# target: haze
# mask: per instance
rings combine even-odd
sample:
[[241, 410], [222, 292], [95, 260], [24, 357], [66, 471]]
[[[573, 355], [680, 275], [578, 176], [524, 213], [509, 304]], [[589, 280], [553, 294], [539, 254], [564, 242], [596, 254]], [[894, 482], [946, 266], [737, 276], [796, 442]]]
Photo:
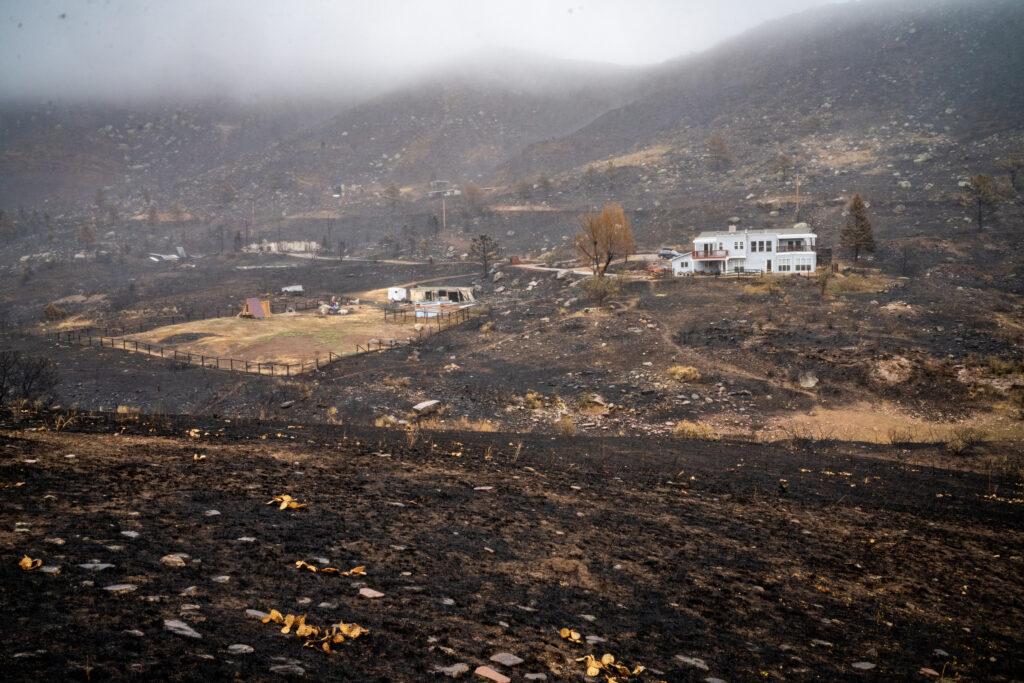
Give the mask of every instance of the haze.
[[161, 2], [65, 2], [17, 0], [3, 3], [0, 13], [0, 98], [6, 101], [35, 99], [133, 101], [166, 97], [230, 96], [243, 99], [301, 95], [337, 98], [386, 89], [423, 73], [458, 63], [464, 56], [485, 63], [512, 59], [507, 49], [566, 59], [627, 65], [655, 63], [702, 49], [765, 20], [826, 3], [822, 0], [723, 1], [665, 0], [618, 2], [600, 0], [484, 2], [469, 0], [438, 0], [430, 3], [371, 0], [283, 2], [248, 0]]

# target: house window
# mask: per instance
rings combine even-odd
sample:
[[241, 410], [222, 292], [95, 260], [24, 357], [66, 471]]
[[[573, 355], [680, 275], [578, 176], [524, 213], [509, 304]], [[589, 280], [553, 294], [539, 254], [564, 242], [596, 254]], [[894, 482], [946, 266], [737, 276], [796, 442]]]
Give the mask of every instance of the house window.
[[772, 243], [771, 241], [767, 241], [765, 243], [767, 253], [772, 251]]

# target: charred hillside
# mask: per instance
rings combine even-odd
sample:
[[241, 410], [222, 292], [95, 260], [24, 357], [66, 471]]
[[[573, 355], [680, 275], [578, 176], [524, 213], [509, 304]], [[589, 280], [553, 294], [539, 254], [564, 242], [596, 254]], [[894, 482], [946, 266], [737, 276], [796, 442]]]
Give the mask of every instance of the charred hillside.
[[911, 121], [964, 138], [1019, 129], [1024, 108], [1024, 53], [1019, 36], [1024, 25], [1024, 5], [1006, 0], [979, 3], [952, 0], [939, 3], [854, 3], [815, 10], [767, 24], [704, 53], [663, 66], [653, 75], [656, 91], [601, 116], [570, 136], [535, 145], [505, 167], [505, 176], [564, 171], [586, 163], [668, 141], [691, 129], [726, 130], [760, 144], [780, 143], [813, 129], [835, 132], [861, 131], [893, 121], [901, 126]]

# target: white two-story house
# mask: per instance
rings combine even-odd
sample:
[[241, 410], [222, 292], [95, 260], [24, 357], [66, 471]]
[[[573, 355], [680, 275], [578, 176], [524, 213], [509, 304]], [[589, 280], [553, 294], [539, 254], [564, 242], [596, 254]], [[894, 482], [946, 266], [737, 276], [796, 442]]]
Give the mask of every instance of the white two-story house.
[[723, 231], [704, 231], [694, 240], [692, 250], [671, 259], [673, 274], [677, 276], [698, 274], [751, 273], [812, 274], [817, 266], [816, 235], [804, 224], [798, 224], [790, 229], [772, 229], [738, 230], [734, 225]]

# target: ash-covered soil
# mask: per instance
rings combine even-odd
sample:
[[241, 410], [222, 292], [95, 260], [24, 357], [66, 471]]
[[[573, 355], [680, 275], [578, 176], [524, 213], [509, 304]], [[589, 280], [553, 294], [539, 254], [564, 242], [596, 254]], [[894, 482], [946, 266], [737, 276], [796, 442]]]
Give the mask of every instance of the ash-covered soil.
[[[405, 681], [444, 680], [434, 667], [489, 665], [517, 680], [542, 672], [550, 680], [584, 680], [583, 655], [608, 653], [649, 670], [628, 680], [926, 680], [939, 672], [958, 680], [1020, 680], [1024, 676], [1022, 492], [1011, 481], [948, 467], [932, 468], [884, 460], [868, 446], [791, 451], [759, 444], [470, 433], [438, 435], [192, 418], [131, 419], [81, 415], [60, 433], [47, 421], [8, 416], [0, 433], [0, 588], [6, 610], [2, 630], [4, 670], [8, 679], [109, 680], [266, 680], [302, 675], [310, 679]], [[358, 622], [370, 632], [324, 655], [246, 614], [273, 609], [307, 616], [310, 623]], [[367, 575], [347, 578], [295, 569], [297, 559], [346, 570], [363, 564]], [[265, 502], [288, 493], [309, 506], [284, 512]], [[164, 620], [181, 620], [200, 637], [176, 635]], [[42, 568], [26, 572], [17, 565], [23, 554], [42, 560]], [[509, 667], [489, 659], [510, 652], [525, 661]], [[581, 632], [579, 645], [558, 637], [562, 626]], [[167, 566], [160, 558], [186, 553], [182, 566]], [[363, 586], [384, 593], [378, 599], [359, 596]]]

